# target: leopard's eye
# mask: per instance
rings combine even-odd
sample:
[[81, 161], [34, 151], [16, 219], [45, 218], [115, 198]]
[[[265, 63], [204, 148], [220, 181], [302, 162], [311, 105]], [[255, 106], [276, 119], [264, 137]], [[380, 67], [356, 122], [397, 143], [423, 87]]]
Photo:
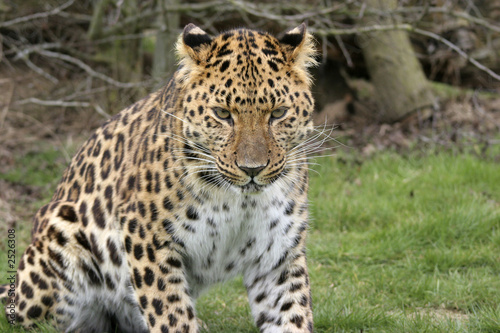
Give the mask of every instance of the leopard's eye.
[[220, 108], [214, 108], [213, 110], [217, 117], [224, 120], [227, 120], [231, 118], [231, 114], [228, 110]]
[[283, 117], [286, 113], [288, 109], [289, 108], [283, 107], [281, 107], [276, 109], [271, 112], [271, 119], [279, 119]]

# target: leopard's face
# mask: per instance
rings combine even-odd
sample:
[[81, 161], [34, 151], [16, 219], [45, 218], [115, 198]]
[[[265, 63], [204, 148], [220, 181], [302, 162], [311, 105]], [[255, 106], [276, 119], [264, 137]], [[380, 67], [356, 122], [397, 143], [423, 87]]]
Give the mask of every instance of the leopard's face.
[[281, 41], [270, 35], [248, 30], [234, 30], [221, 35], [199, 46], [199, 54], [201, 59], [197, 59], [185, 81], [186, 92], [183, 97], [183, 135], [187, 140], [185, 151], [197, 163], [199, 175], [216, 183], [223, 184], [230, 184], [246, 192], [256, 192], [284, 176], [291, 168], [305, 161], [300, 160], [300, 144], [306, 140], [312, 130], [311, 116], [314, 106], [309, 85], [309, 78], [303, 67], [298, 66], [300, 54], [294, 54], [298, 47], [306, 47], [307, 36], [304, 30], [295, 29], [290, 32], [292, 40]]

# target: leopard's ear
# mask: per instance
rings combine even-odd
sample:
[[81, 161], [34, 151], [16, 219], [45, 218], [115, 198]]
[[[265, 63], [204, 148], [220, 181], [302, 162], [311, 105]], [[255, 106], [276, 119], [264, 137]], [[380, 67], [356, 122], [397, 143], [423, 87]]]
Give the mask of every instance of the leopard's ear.
[[298, 26], [294, 28], [288, 30], [283, 33], [279, 39], [280, 43], [288, 46], [292, 48], [293, 49], [295, 49], [303, 44], [306, 38], [307, 28], [306, 23], [303, 23]]
[[293, 66], [299, 71], [304, 73], [309, 84], [312, 81], [307, 69], [310, 67], [316, 66], [318, 63], [315, 57], [317, 53], [312, 35], [307, 32], [307, 27], [306, 23], [303, 23], [292, 29], [285, 31], [278, 39], [283, 50], [289, 61], [293, 62]]
[[182, 35], [182, 38], [185, 45], [193, 49], [194, 49], [204, 44], [208, 44], [213, 40], [207, 33], [197, 26], [191, 23], [184, 28]]
[[184, 28], [183, 32], [179, 38], [177, 42], [176, 48], [182, 64], [187, 57], [196, 62], [202, 61], [207, 50], [207, 46], [211, 43], [212, 39], [207, 33], [197, 26], [191, 23]]

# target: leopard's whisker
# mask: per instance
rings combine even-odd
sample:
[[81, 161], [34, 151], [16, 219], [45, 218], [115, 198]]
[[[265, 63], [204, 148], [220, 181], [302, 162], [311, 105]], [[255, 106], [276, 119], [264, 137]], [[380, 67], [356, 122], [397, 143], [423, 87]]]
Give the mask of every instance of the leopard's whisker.
[[292, 161], [288, 161], [286, 165], [288, 166], [297, 163], [301, 163], [306, 164], [310, 166], [315, 166], [320, 164], [318, 163], [316, 163], [316, 158], [329, 157], [333, 157], [338, 155], [334, 154], [330, 154], [328, 155], [317, 155], [302, 158], [298, 158]]
[[318, 141], [305, 146], [301, 147], [301, 149], [293, 152], [292, 151], [288, 152], [287, 156], [290, 157], [303, 154], [308, 155], [315, 153], [316, 153], [329, 150], [333, 150], [341, 146], [339, 145], [331, 147], [323, 147], [324, 141]]
[[[290, 165], [290, 167], [304, 167], [304, 165], [307, 169], [308, 170], [316, 173], [319, 174], [319, 172], [318, 171], [313, 169], [309, 163], [298, 163]], [[315, 163], [314, 163], [314, 165], [320, 165]]]
[[[204, 147], [197, 143], [180, 136], [173, 133], [169, 135], [165, 134], [163, 135], [157, 134], [157, 136], [164, 137], [175, 140], [176, 141], [180, 143], [187, 144], [191, 146], [193, 146], [198, 149], [205, 153], [207, 155], [213, 157], [210, 150]], [[183, 149], [187, 149], [183, 147], [177, 148], [177, 147], [173, 149], [177, 149], [175, 150]], [[201, 155], [201, 152], [196, 151], [196, 153], [200, 153]]]
[[207, 173], [214, 172], [214, 170], [210, 169], [202, 169], [200, 170], [185, 170], [185, 172], [179, 176], [179, 180], [181, 181], [185, 179], [186, 177], [201, 173]]
[[314, 142], [322, 135], [318, 133], [308, 138], [291, 149], [290, 149], [288, 153], [290, 153], [300, 149], [302, 147], [311, 143], [312, 142]]
[[[297, 150], [301, 147], [311, 145], [309, 144], [315, 145], [319, 145], [319, 146], [323, 145], [326, 141], [331, 140], [337, 141], [335, 139], [330, 136], [333, 130], [334, 129], [330, 129], [326, 135], [326, 131], [320, 131], [306, 140], [289, 151], [290, 152]], [[323, 135], [323, 139], [317, 140], [322, 137]]]
[[308, 155], [298, 156], [292, 156], [292, 158], [287, 159], [287, 163], [290, 163], [296, 161], [302, 161], [309, 160], [307, 161], [313, 160], [317, 158], [331, 157], [337, 155], [334, 153], [330, 154], [315, 154], [318, 153], [319, 152], [328, 150], [329, 149], [325, 149], [323, 150], [322, 150], [311, 152], [311, 154], [316, 153], [313, 155], [306, 156]]
[[194, 146], [200, 150], [204, 151], [210, 154], [212, 152], [207, 148], [205, 147], [200, 144], [186, 138], [173, 133], [172, 135], [177, 138], [184, 140], [185, 140], [185, 142], [193, 146]]
[[201, 191], [208, 192], [215, 188], [221, 188], [223, 184], [224, 186], [228, 183], [221, 174], [217, 174], [212, 180], [211, 178], [211, 182], [204, 185], [200, 190]]
[[287, 181], [290, 182], [295, 186], [297, 186], [300, 180], [295, 177], [293, 177], [289, 174], [285, 174], [276, 180], [276, 183], [280, 186], [283, 191], [285, 191], [287, 190], [285, 182], [285, 180], [289, 180]]
[[209, 171], [217, 171], [217, 168], [204, 165], [199, 165], [201, 166], [194, 166], [184, 167], [184, 166], [169, 168], [168, 170], [174, 171], [177, 170], [187, 170], [187, 171], [203, 169]]
[[291, 163], [286, 163], [286, 167], [288, 168], [292, 166], [301, 165], [306, 165], [310, 166], [313, 165], [318, 165], [317, 163], [313, 162], [297, 160], [298, 161], [289, 162]]
[[190, 156], [185, 156], [178, 158], [176, 162], [182, 161], [184, 160], [197, 161], [206, 162], [208, 164], [214, 164], [216, 163], [212, 160], [208, 160], [203, 158]]
[[161, 112], [167, 115], [177, 119], [183, 122], [184, 123], [188, 124], [189, 123], [185, 120], [163, 109], [160, 109]]
[[194, 142], [185, 142], [192, 145], [190, 146], [195, 146], [192, 148], [198, 148], [198, 150], [188, 148], [184, 147], [176, 147], [172, 148], [173, 150], [178, 151], [189, 151], [193, 152], [197, 154], [204, 154], [213, 158], [212, 153], [207, 149], [201, 146], [197, 145], [196, 146]]

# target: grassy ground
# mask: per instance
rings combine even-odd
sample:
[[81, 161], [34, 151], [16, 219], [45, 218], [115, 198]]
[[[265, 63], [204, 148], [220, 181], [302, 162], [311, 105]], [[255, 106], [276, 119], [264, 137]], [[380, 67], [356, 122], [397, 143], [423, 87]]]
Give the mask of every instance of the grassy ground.
[[[388, 151], [365, 159], [358, 159], [350, 152], [319, 159], [320, 164], [312, 175], [310, 198], [313, 219], [308, 244], [309, 264], [312, 283], [316, 332], [500, 332], [500, 164], [489, 158], [480, 158], [470, 154], [436, 153], [413, 153], [402, 156]], [[213, 288], [197, 302], [197, 313], [210, 332], [257, 332], [253, 325], [241, 279]], [[39, 178], [30, 179], [33, 169], [26, 167], [24, 176], [8, 172], [0, 177], [10, 181], [32, 183]], [[27, 243], [27, 222], [18, 226], [18, 252]], [[0, 282], [6, 282], [6, 254], [0, 257]], [[21, 332], [22, 330], [10, 328], [4, 317], [0, 315], [0, 332]], [[54, 185], [60, 175], [45, 172], [40, 178]], [[38, 331], [55, 332], [43, 324]], [[0, 253], [5, 253], [4, 241], [0, 241]], [[28, 161], [20, 160], [18, 165], [26, 165]], [[27, 206], [34, 211], [36, 202]]]

